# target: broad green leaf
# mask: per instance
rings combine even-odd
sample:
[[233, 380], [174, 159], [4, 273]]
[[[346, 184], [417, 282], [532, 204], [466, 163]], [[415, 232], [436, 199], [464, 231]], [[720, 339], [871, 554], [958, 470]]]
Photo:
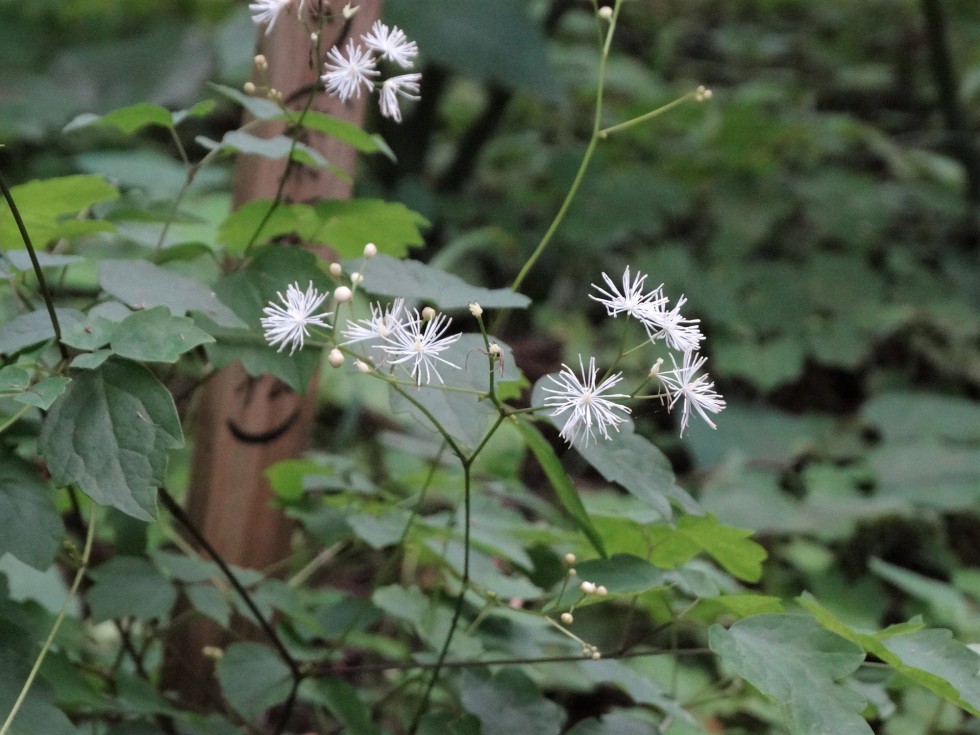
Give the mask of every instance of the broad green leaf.
[[173, 363], [182, 354], [202, 344], [211, 343], [215, 341], [210, 335], [196, 327], [190, 318], [182, 316], [173, 316], [167, 307], [161, 306], [135, 312], [121, 322], [113, 334], [111, 341], [112, 352], [120, 356], [139, 361], [160, 362]]
[[687, 561], [702, 551], [707, 552], [730, 573], [742, 580], [756, 582], [761, 578], [763, 561], [767, 555], [764, 548], [750, 539], [752, 531], [723, 525], [712, 515], [700, 516], [687, 515], [678, 519], [675, 527], [659, 525], [649, 529], [654, 549], [650, 561], [664, 568], [673, 568]]
[[165, 127], [172, 127], [173, 123], [171, 113], [163, 107], [148, 103], [142, 102], [130, 106], [114, 110], [101, 116], [89, 113], [84, 113], [77, 116], [62, 129], [63, 133], [94, 125], [113, 127], [125, 134], [129, 135], [147, 126], [154, 125]]
[[551, 446], [534, 426], [526, 421], [519, 419], [516, 424], [528, 447], [544, 471], [559, 500], [581, 529], [597, 552], [603, 557], [608, 556], [602, 538], [595, 528], [582, 502], [577, 490], [565, 471], [559, 459]]
[[36, 469], [21, 460], [7, 454], [5, 450], [0, 449], [0, 517], [5, 525], [0, 538], [0, 556], [8, 552], [26, 564], [40, 570], [46, 570], [51, 564], [60, 546], [64, 531], [63, 523], [55, 509], [54, 500], [49, 486], [41, 480]]
[[[302, 241], [308, 242], [319, 225], [317, 218], [311, 206], [304, 204], [279, 204], [270, 214], [271, 200], [257, 199], [245, 203], [228, 215], [219, 227], [219, 240], [233, 253], [243, 252], [253, 242], [262, 245], [282, 235], [295, 233]], [[258, 235], [255, 234], [261, 224], [262, 228]]]
[[104, 260], [99, 265], [99, 283], [106, 292], [135, 309], [146, 309], [157, 306], [167, 306], [173, 314], [182, 315], [190, 311], [199, 311], [220, 326], [235, 328], [242, 327], [242, 323], [226, 305], [220, 301], [214, 290], [198, 280], [142, 260]]
[[225, 596], [216, 588], [208, 584], [193, 584], [184, 586], [183, 591], [191, 605], [200, 613], [215, 621], [222, 628], [228, 628], [231, 617], [232, 608]]
[[443, 309], [464, 308], [470, 303], [475, 301], [485, 308], [526, 308], [531, 302], [527, 297], [507, 289], [489, 289], [468, 284], [454, 275], [416, 261], [405, 260], [379, 255], [366, 263], [360, 259], [345, 264], [345, 269], [362, 272], [364, 276], [363, 289], [370, 293], [383, 296], [426, 300]]
[[[55, 334], [49, 313], [46, 309], [40, 309], [35, 311], [22, 314], [0, 325], [0, 354], [12, 355], [26, 348], [54, 338]], [[54, 309], [63, 332], [84, 318], [83, 314], [73, 309]]]
[[259, 250], [247, 268], [224, 277], [215, 284], [215, 291], [230, 308], [240, 323], [248, 328], [238, 331], [214, 331], [218, 341], [205, 347], [209, 357], [219, 369], [238, 360], [250, 375], [257, 377], [269, 372], [298, 392], [306, 391], [310, 378], [318, 367], [321, 350], [311, 345], [290, 355], [288, 351], [278, 352], [267, 344], [262, 336], [260, 321], [263, 315], [262, 310], [271, 302], [280, 303], [276, 292], [284, 292], [290, 283], [299, 283], [303, 289], [311, 281], [316, 289], [322, 292], [332, 290], [332, 281], [316, 267], [316, 257], [302, 248], [276, 246]]
[[281, 107], [269, 99], [247, 95], [238, 89], [215, 83], [208, 83], [209, 87], [224, 96], [237, 102], [247, 109], [254, 117], [260, 120], [271, 120], [280, 118], [284, 114]]
[[567, 731], [565, 735], [657, 735], [658, 731], [653, 724], [635, 718], [613, 712], [614, 713], [605, 714], [598, 718], [592, 717], [579, 721], [573, 728]]
[[[41, 251], [34, 253], [41, 268], [59, 268], [85, 262], [85, 258], [79, 256], [54, 254]], [[21, 271], [33, 271], [33, 264], [26, 249], [12, 249], [3, 253], [10, 261], [14, 267]]]
[[628, 554], [614, 554], [611, 558], [581, 561], [576, 564], [576, 570], [579, 578], [606, 587], [610, 594], [628, 595], [641, 593], [665, 585], [665, 579], [663, 571], [644, 559]]
[[77, 373], [65, 393], [56, 400], [45, 419], [38, 444], [54, 482], [59, 485], [76, 484], [97, 503], [112, 506], [138, 519], [153, 520], [156, 510], [156, 488], [164, 483], [169, 450], [183, 445], [182, 432], [171, 394], [149, 371], [136, 363], [114, 358], [95, 369]]
[[545, 698], [535, 683], [518, 669], [504, 667], [491, 676], [467, 670], [462, 677], [460, 700], [464, 708], [480, 720], [482, 735], [513, 735], [520, 733], [539, 735], [557, 735], [561, 732], [564, 715], [560, 707], [549, 699]]
[[[340, 258], [353, 258], [362, 254], [365, 244], [373, 241], [380, 253], [404, 258], [409, 247], [424, 245], [424, 240], [419, 230], [429, 226], [428, 220], [399, 202], [385, 202], [378, 199], [323, 200], [316, 203], [314, 209], [319, 220], [319, 227], [311, 236], [312, 241], [326, 243]], [[363, 271], [366, 280], [375, 266], [373, 260], [371, 265], [350, 269]]]
[[372, 722], [370, 710], [361, 700], [357, 690], [344, 680], [336, 677], [320, 677], [305, 682], [301, 690], [302, 696], [326, 707], [345, 728], [344, 732], [350, 735], [382, 735], [382, 731]]
[[870, 571], [929, 606], [936, 618], [959, 629], [967, 628], [975, 618], [974, 607], [963, 595], [950, 584], [889, 563], [877, 558], [870, 558], [868, 565]]
[[95, 584], [86, 592], [86, 599], [91, 608], [94, 621], [99, 622], [116, 618], [134, 617], [142, 620], [166, 619], [177, 598], [176, 588], [150, 562], [143, 558], [130, 556], [116, 556], [88, 572]]
[[[53, 696], [43, 682], [37, 681], [31, 689], [21, 709], [12, 722], [7, 735], [80, 735], [78, 731], [65, 714], [52, 703]], [[15, 703], [30, 672], [32, 658], [25, 660], [17, 653], [5, 648], [0, 648], [0, 661], [4, 662], [0, 669], [0, 712], [5, 720]]]
[[877, 633], [865, 633], [850, 627], [821, 605], [807, 592], [797, 599], [827, 629], [859, 645], [901, 673], [940, 697], [980, 718], [980, 655], [965, 645], [954, 640], [950, 631], [943, 629], [920, 630], [921, 625], [903, 625], [899, 631], [893, 626]]
[[112, 356], [112, 351], [107, 349], [103, 349], [90, 353], [83, 353], [73, 358], [70, 364], [72, 368], [81, 369], [94, 369], [103, 364], [106, 360]]
[[861, 648], [822, 627], [813, 619], [805, 616], [768, 614], [745, 618], [727, 629], [715, 624], [709, 630], [710, 648], [747, 681], [764, 694], [776, 700], [779, 709], [793, 735], [873, 735], [872, 729], [858, 713], [864, 709], [865, 701], [861, 696], [837, 681], [855, 672], [865, 658]]
[[15, 365], [9, 365], [0, 369], [0, 394], [19, 393], [29, 388], [32, 374], [23, 368]]
[[70, 382], [69, 378], [61, 376], [51, 376], [38, 382], [22, 393], [12, 398], [18, 402], [39, 408], [46, 411], [51, 405], [65, 390]]
[[92, 351], [107, 345], [118, 326], [120, 322], [90, 313], [83, 321], [76, 322], [63, 331], [62, 339], [65, 344], [80, 350]]
[[305, 165], [327, 170], [345, 180], [349, 180], [350, 176], [340, 168], [330, 165], [318, 151], [310, 146], [284, 135], [278, 135], [268, 138], [264, 138], [252, 135], [241, 130], [233, 130], [225, 133], [220, 143], [201, 136], [195, 138], [198, 143], [209, 150], [220, 149], [245, 154], [256, 155], [272, 159], [280, 159], [289, 158]]
[[[308, 110], [302, 117], [302, 126], [307, 129], [326, 134], [350, 145], [360, 152], [365, 153], [382, 152], [394, 161], [393, 155], [388, 147], [380, 138], [365, 131], [359, 126], [352, 123], [315, 110]], [[299, 124], [301, 117], [300, 113], [296, 111], [289, 111], [288, 118], [291, 123]]]
[[[61, 237], [67, 237], [86, 232], [111, 229], [111, 225], [103, 222], [77, 220], [74, 216], [96, 204], [116, 199], [119, 195], [118, 190], [99, 176], [73, 175], [64, 177], [32, 181], [12, 188], [11, 193], [35, 247], [39, 248], [47, 241]], [[0, 201], [0, 250], [25, 247], [20, 233], [5, 201]]]
[[247, 720], [253, 721], [266, 710], [284, 701], [289, 695], [292, 683], [292, 678], [289, 667], [267, 646], [252, 642], [237, 642], [228, 647], [217, 665], [217, 674], [223, 696], [231, 706]]
[[863, 406], [862, 413], [865, 421], [875, 425], [886, 441], [905, 440], [924, 438], [933, 439], [937, 437], [962, 442], [980, 442], [980, 408], [975, 401], [941, 394], [909, 393], [889, 393], [878, 396]]
[[704, 599], [698, 605], [698, 611], [710, 618], [724, 611], [741, 618], [767, 613], [784, 613], [784, 607], [780, 598], [767, 595], [747, 593], [745, 594], [735, 594], [719, 595], [710, 599]]
[[[448, 606], [436, 604], [428, 598], [416, 587], [403, 587], [398, 584], [375, 589], [370, 600], [379, 608], [394, 618], [402, 620], [410, 624], [422, 640], [433, 650], [440, 650], [449, 632], [452, 621], [452, 611]], [[449, 655], [455, 660], [477, 660], [483, 652], [483, 646], [477, 638], [463, 630], [456, 630]]]

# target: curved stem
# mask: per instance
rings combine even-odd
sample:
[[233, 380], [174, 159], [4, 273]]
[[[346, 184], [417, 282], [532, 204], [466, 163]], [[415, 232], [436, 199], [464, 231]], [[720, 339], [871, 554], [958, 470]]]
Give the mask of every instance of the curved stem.
[[85, 543], [80, 566], [77, 571], [67, 597], [53, 625], [13, 706], [0, 730], [0, 735], [7, 735], [13, 721], [23, 704], [46, 656], [49, 649], [63, 622], [70, 604], [76, 593], [86, 572], [92, 549], [94, 538], [96, 505], [92, 503]]
[[7, 202], [29, 255], [52, 325], [59, 351], [63, 360], [67, 361], [69, 357], [67, 350], [61, 340], [61, 330], [51, 294], [45, 280], [44, 275], [28, 232], [14, 200], [11, 192], [1, 174], [0, 177], [0, 188]]

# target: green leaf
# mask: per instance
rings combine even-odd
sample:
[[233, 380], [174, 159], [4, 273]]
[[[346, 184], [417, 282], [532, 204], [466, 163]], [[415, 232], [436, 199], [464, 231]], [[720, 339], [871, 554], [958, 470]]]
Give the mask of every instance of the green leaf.
[[915, 393], [888, 393], [875, 398], [863, 406], [862, 413], [865, 421], [875, 425], [886, 441], [906, 440], [924, 438], [933, 440], [937, 437], [962, 442], [980, 442], [980, 407], [973, 401], [946, 395]]
[[[113, 229], [108, 223], [76, 220], [74, 216], [96, 204], [118, 198], [119, 191], [99, 176], [73, 175], [64, 177], [32, 181], [12, 188], [11, 193], [34, 245], [38, 248], [46, 242], [61, 237], [69, 237], [81, 232]], [[0, 203], [0, 250], [24, 247], [23, 240], [5, 201]]]
[[622, 714], [610, 713], [597, 718], [591, 717], [580, 721], [571, 729], [567, 731], [565, 735], [656, 735], [657, 731], [651, 723], [629, 717]]
[[[79, 256], [52, 254], [41, 251], [34, 254], [41, 268], [59, 268], [83, 262], [87, 259]], [[33, 264], [26, 249], [11, 249], [4, 253], [15, 268], [23, 272], [33, 271]]]
[[383, 152], [394, 160], [390, 150], [381, 139], [365, 131], [359, 126], [352, 123], [315, 110], [309, 110], [303, 115], [296, 111], [290, 110], [287, 117], [292, 124], [299, 124], [302, 117], [302, 126], [307, 129], [323, 133], [350, 145], [360, 152], [365, 153]]
[[5, 553], [10, 553], [26, 564], [43, 571], [49, 567], [61, 545], [64, 529], [61, 519], [56, 511], [50, 487], [40, 479], [36, 470], [30, 465], [0, 449], [0, 516], [4, 523], [4, 530], [0, 537], [0, 558]]
[[209, 82], [208, 86], [224, 96], [237, 102], [256, 118], [260, 120], [272, 120], [281, 118], [284, 113], [280, 106], [268, 99], [244, 94], [242, 91], [228, 86]]
[[[45, 308], [35, 311], [22, 314], [0, 325], [0, 354], [12, 355], [26, 348], [54, 338], [54, 329], [48, 312]], [[70, 328], [74, 324], [82, 320], [84, 315], [73, 309], [55, 309], [59, 324], [63, 331]]]
[[762, 562], [767, 556], [764, 548], [750, 539], [752, 531], [721, 525], [714, 515], [700, 516], [682, 516], [673, 528], [661, 525], [651, 527], [649, 531], [654, 549], [650, 561], [664, 568], [673, 568], [682, 564], [704, 550], [715, 558], [725, 570], [742, 580], [756, 582], [762, 577]]
[[208, 356], [218, 369], [239, 360], [248, 374], [257, 377], [269, 372], [298, 392], [305, 391], [311, 377], [318, 367], [321, 350], [311, 346], [290, 355], [288, 351], [278, 352], [266, 343], [260, 332], [260, 320], [263, 316], [262, 309], [272, 301], [279, 303], [277, 292], [284, 292], [290, 283], [299, 282], [304, 289], [310, 281], [320, 292], [332, 290], [332, 281], [316, 267], [316, 258], [312, 253], [300, 248], [275, 246], [259, 250], [247, 268], [224, 277], [215, 286], [215, 291], [232, 310], [239, 322], [249, 329], [238, 332], [217, 332], [218, 342], [206, 346]]
[[937, 618], [960, 629], [968, 627], [975, 618], [973, 606], [961, 593], [948, 583], [928, 577], [876, 558], [871, 558], [867, 566], [871, 572], [894, 585], [909, 595], [925, 603]]
[[858, 646], [823, 628], [813, 619], [807, 616], [770, 614], [750, 617], [737, 622], [727, 630], [718, 624], [709, 629], [709, 646], [739, 675], [763, 693], [776, 700], [780, 711], [793, 735], [873, 735], [872, 729], [859, 713], [866, 706], [863, 697], [836, 681], [853, 673], [864, 660], [864, 653]]
[[62, 129], [63, 133], [94, 125], [113, 127], [125, 134], [129, 135], [147, 126], [154, 125], [165, 127], [172, 127], [173, 123], [171, 113], [163, 107], [148, 103], [142, 102], [130, 106], [118, 109], [101, 116], [89, 113], [84, 113], [77, 116]]
[[336, 677], [322, 677], [314, 680], [307, 680], [301, 691], [304, 697], [326, 707], [341, 724], [346, 728], [344, 732], [350, 735], [382, 735], [382, 731], [371, 721], [371, 712], [361, 700], [356, 689], [343, 680]]
[[22, 392], [30, 387], [31, 375], [28, 371], [21, 367], [14, 365], [9, 365], [0, 369], [0, 394], [18, 393]]
[[[319, 227], [312, 237], [313, 241], [326, 243], [342, 258], [349, 258], [361, 255], [365, 244], [372, 241], [378, 247], [379, 253], [397, 256], [405, 256], [408, 247], [424, 245], [424, 240], [419, 230], [428, 226], [429, 222], [421, 215], [400, 203], [358, 198], [345, 200], [323, 200], [316, 203], [314, 209], [320, 222]], [[372, 267], [361, 268], [366, 277]]]
[[431, 302], [441, 309], [466, 308], [470, 302], [478, 302], [483, 308], [526, 308], [530, 303], [530, 298], [509, 289], [491, 289], [471, 285], [459, 278], [442, 270], [411, 260], [400, 260], [379, 254], [367, 263], [360, 259], [345, 264], [345, 270], [358, 271], [365, 275], [362, 287], [367, 292], [382, 296], [420, 299]]
[[112, 337], [111, 344], [112, 351], [120, 356], [139, 361], [162, 362], [173, 363], [182, 354], [202, 344], [211, 343], [215, 341], [210, 335], [196, 327], [191, 319], [181, 316], [173, 316], [167, 307], [161, 306], [135, 312], [121, 322]]
[[211, 140], [203, 136], [198, 136], [195, 140], [201, 145], [209, 150], [222, 149], [244, 154], [256, 155], [275, 160], [287, 158], [315, 168], [325, 169], [345, 180], [349, 181], [350, 177], [344, 170], [330, 165], [318, 151], [307, 144], [297, 141], [285, 135], [278, 135], [268, 138], [262, 138], [237, 129], [225, 133], [220, 143]]
[[[53, 705], [51, 695], [46, 686], [37, 681], [30, 691], [20, 711], [12, 722], [7, 735], [78, 735], [78, 731], [64, 713]], [[0, 712], [5, 720], [12, 708], [30, 671], [30, 663], [11, 651], [0, 647], [0, 661], [4, 662], [0, 669]]]
[[12, 398], [18, 402], [39, 408], [46, 411], [51, 405], [65, 390], [70, 382], [69, 378], [61, 376], [51, 376], [40, 381], [32, 386], [26, 391]]
[[78, 355], [71, 360], [70, 367], [78, 369], [94, 369], [103, 364], [106, 360], [112, 356], [112, 351], [107, 349], [103, 349], [90, 353], [85, 353]]
[[965, 645], [952, 639], [952, 633], [944, 629], [918, 630], [922, 625], [903, 625], [898, 632], [894, 626], [876, 633], [863, 633], [849, 626], [824, 607], [808, 592], [797, 599], [827, 629], [857, 644], [889, 665], [897, 671], [942, 698], [962, 708], [975, 716], [980, 717], [980, 655]]
[[221, 302], [213, 290], [205, 284], [195, 279], [142, 260], [104, 260], [99, 265], [99, 283], [106, 292], [135, 309], [146, 309], [158, 306], [167, 306], [173, 314], [182, 315], [191, 311], [200, 311], [216, 324], [227, 327], [236, 328], [245, 326], [226, 305]]
[[90, 314], [82, 321], [77, 322], [62, 330], [62, 341], [67, 345], [80, 350], [95, 350], [108, 344], [120, 322], [96, 315]]
[[521, 671], [515, 668], [501, 668], [492, 677], [468, 671], [463, 674], [460, 698], [463, 707], [480, 720], [482, 735], [514, 735], [519, 732], [538, 735], [557, 735], [561, 732], [564, 714], [556, 704], [543, 696], [536, 684]]
[[218, 623], [223, 628], [228, 628], [231, 617], [231, 606], [223, 594], [216, 588], [208, 584], [193, 584], [184, 586], [183, 591], [191, 605], [199, 612]]
[[147, 559], [130, 556], [117, 556], [96, 567], [89, 573], [95, 584], [86, 592], [86, 599], [91, 609], [94, 621], [99, 622], [116, 618], [134, 617], [143, 620], [166, 619], [177, 598], [176, 588]]
[[114, 358], [93, 370], [78, 372], [66, 392], [55, 401], [42, 427], [39, 446], [54, 482], [59, 485], [75, 483], [97, 503], [112, 506], [138, 519], [153, 520], [156, 510], [156, 490], [165, 480], [168, 451], [182, 445], [182, 432], [172, 396], [153, 374], [138, 364]]
[[[219, 240], [226, 245], [230, 253], [243, 253], [253, 240], [259, 244], [264, 244], [280, 236], [294, 233], [305, 242], [309, 242], [319, 223], [312, 206], [304, 204], [280, 204], [270, 213], [272, 200], [258, 199], [247, 202], [229, 214], [219, 227]], [[261, 232], [255, 234], [261, 224]]]
[[217, 673], [223, 696], [233, 708], [249, 721], [253, 721], [266, 710], [284, 701], [289, 695], [292, 683], [290, 668], [267, 646], [252, 642], [237, 642], [228, 647], [217, 665]]
[[628, 554], [615, 554], [607, 559], [587, 560], [576, 563], [576, 571], [580, 579], [590, 581], [597, 585], [604, 585], [610, 594], [618, 594], [627, 595], [640, 593], [665, 585], [665, 577], [663, 571], [644, 559]]
[[602, 538], [595, 528], [580, 498], [577, 490], [566, 473], [559, 459], [550, 445], [535, 427], [525, 420], [518, 420], [516, 424], [529, 448], [544, 471], [559, 500], [581, 529], [597, 552], [604, 558], [607, 554]]

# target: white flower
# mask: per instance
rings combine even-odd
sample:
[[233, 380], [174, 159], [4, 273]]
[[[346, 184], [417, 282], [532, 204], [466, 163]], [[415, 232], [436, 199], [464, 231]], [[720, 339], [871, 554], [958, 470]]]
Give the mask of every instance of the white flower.
[[279, 353], [289, 345], [291, 354], [303, 347], [305, 338], [309, 336], [307, 328], [311, 326], [330, 328], [323, 320], [329, 317], [331, 313], [312, 314], [327, 297], [326, 293], [320, 294], [310, 282], [306, 291], [301, 291], [297, 284], [289, 284], [285, 298], [280, 291], [276, 293], [284, 306], [272, 302], [262, 310], [267, 315], [261, 319], [265, 338], [272, 347], [279, 345]]
[[699, 350], [700, 343], [704, 338], [698, 326], [700, 320], [683, 318], [680, 314], [680, 309], [686, 302], [685, 296], [681, 295], [674, 308], [668, 311], [666, 307], [666, 299], [658, 304], [646, 304], [639, 308], [641, 318], [651, 340], [663, 338], [667, 345], [673, 349], [686, 353]]
[[326, 93], [337, 95], [344, 103], [352, 97], [359, 97], [362, 85], [369, 91], [373, 88], [372, 77], [379, 75], [374, 57], [367, 50], [357, 46], [349, 39], [346, 50], [346, 58], [337, 47], [330, 48], [325, 65], [325, 73], [321, 78], [325, 84]]
[[363, 319], [356, 322], [349, 322], [341, 333], [347, 341], [342, 344], [346, 345], [368, 340], [378, 340], [387, 341], [392, 334], [401, 327], [402, 312], [404, 308], [404, 298], [398, 298], [383, 311], [380, 304], [375, 304], [371, 306], [372, 315], [370, 319]]
[[409, 41], [403, 31], [394, 25], [391, 29], [380, 21], [375, 21], [370, 31], [362, 36], [362, 41], [371, 49], [379, 53], [382, 58], [392, 61], [405, 69], [411, 68], [418, 53], [417, 44], [413, 41]]
[[266, 24], [266, 35], [271, 32], [281, 12], [285, 11], [288, 7], [292, 5], [292, 0], [255, 0], [249, 4], [249, 9], [252, 14], [252, 21], [259, 25]]
[[410, 374], [419, 386], [424, 382], [429, 384], [433, 372], [440, 383], [444, 383], [436, 365], [436, 360], [457, 369], [461, 367], [438, 355], [459, 339], [460, 333], [443, 337], [452, 320], [443, 314], [439, 314], [425, 321], [416, 309], [414, 318], [400, 324], [389, 336], [387, 342], [382, 348], [391, 358], [391, 365], [412, 362]]
[[680, 398], [684, 398], [680, 435], [682, 436], [688, 424], [692, 406], [711, 428], [717, 428], [706, 412], [717, 413], [724, 409], [726, 405], [725, 401], [714, 389], [714, 383], [709, 381], [709, 375], [706, 373], [692, 380], [694, 375], [705, 363], [707, 359], [693, 352], [686, 352], [684, 356], [683, 364], [679, 369], [673, 357], [674, 369], [660, 374], [660, 378], [670, 394], [669, 408], [672, 408]]
[[609, 376], [596, 387], [597, 370], [594, 357], [590, 358], [589, 369], [585, 369], [580, 355], [581, 380], [566, 364], [557, 376], [549, 375], [549, 379], [558, 385], [557, 389], [543, 387], [544, 391], [555, 394], [545, 399], [545, 406], [556, 408], [550, 416], [558, 416], [572, 410], [560, 432], [561, 437], [571, 444], [580, 434], [584, 434], [584, 444], [588, 445], [590, 438], [595, 439], [595, 429], [606, 439], [610, 439], [608, 429], [611, 427], [618, 431], [618, 424], [626, 421], [626, 417], [615, 414], [617, 410], [629, 414], [632, 410], [609, 399], [628, 398], [625, 394], [602, 395], [622, 380], [622, 373]]
[[398, 100], [399, 95], [407, 99], [419, 99], [419, 81], [422, 75], [418, 73], [411, 73], [389, 78], [382, 84], [379, 97], [379, 102], [382, 115], [400, 124], [402, 117]]
[[608, 291], [595, 284], [591, 284], [602, 296], [590, 295], [590, 298], [601, 303], [606, 307], [607, 315], [615, 317], [620, 313], [624, 312], [638, 319], [642, 319], [641, 313], [646, 308], [652, 309], [662, 307], [666, 302], [666, 298], [662, 294], [662, 285], [647, 293], [642, 290], [647, 274], [637, 273], [631, 282], [630, 269], [627, 265], [622, 280], [622, 292], [618, 290], [616, 285], [606, 273], [601, 274], [609, 289]]

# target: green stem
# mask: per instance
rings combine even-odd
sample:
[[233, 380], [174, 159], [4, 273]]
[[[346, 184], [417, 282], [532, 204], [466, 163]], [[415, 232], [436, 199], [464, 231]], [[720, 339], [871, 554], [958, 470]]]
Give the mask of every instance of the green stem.
[[678, 106], [688, 100], [697, 98], [698, 91], [692, 91], [666, 104], [661, 107], [619, 124], [598, 131], [598, 137], [604, 140], [610, 135], [627, 129], [646, 122], [659, 116]]
[[0, 730], [0, 735], [7, 735], [15, 717], [18, 713], [24, 702], [36, 676], [63, 622], [70, 604], [76, 593], [86, 572], [91, 553], [94, 538], [96, 505], [92, 503], [86, 538], [80, 567], [77, 571], [67, 597], [56, 619], [12, 708]]
[[2, 433], [15, 423], [32, 407], [26, 404], [0, 426], [0, 433]]
[[62, 359], [67, 361], [69, 357], [66, 347], [61, 343], [61, 329], [55, 309], [53, 299], [47, 285], [33, 245], [18, 208], [7, 185], [2, 176], [0, 176], [0, 187], [11, 211], [27, 250], [36, 276], [38, 280], [40, 290], [45, 302], [55, 335], [56, 340]]

